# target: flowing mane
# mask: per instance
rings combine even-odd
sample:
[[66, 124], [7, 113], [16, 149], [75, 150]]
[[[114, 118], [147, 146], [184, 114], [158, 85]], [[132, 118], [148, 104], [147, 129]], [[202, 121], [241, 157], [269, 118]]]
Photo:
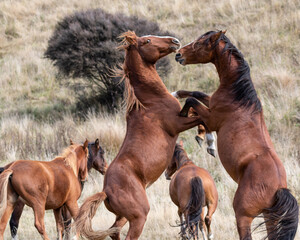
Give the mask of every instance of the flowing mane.
[[64, 150], [61, 156], [64, 160], [65, 165], [70, 167], [73, 171], [76, 177], [77, 177], [78, 174], [77, 169], [77, 160], [75, 150], [79, 145], [73, 144], [75, 145], [71, 145], [65, 149]]
[[[251, 108], [254, 104], [254, 112], [261, 112], [262, 108], [261, 103], [258, 97], [251, 78], [250, 74], [250, 70], [249, 66], [247, 62], [244, 58], [242, 54], [230, 41], [225, 34], [221, 34], [220, 38], [215, 43], [213, 46], [214, 49], [218, 44], [220, 40], [225, 41], [225, 46], [222, 52], [223, 55], [227, 51], [229, 52], [228, 56], [228, 60], [230, 63], [232, 55], [235, 58], [239, 65], [236, 71], [237, 75], [237, 79], [232, 83], [231, 88], [231, 92], [234, 98], [234, 102], [240, 103], [239, 105], [247, 108]], [[197, 38], [199, 39], [205, 36], [216, 33], [215, 31], [210, 31]], [[207, 38], [203, 44], [209, 44], [210, 38]]]
[[[116, 75], [122, 77], [119, 83], [124, 82], [125, 89], [124, 94], [124, 102], [126, 106], [126, 112], [128, 113], [135, 107], [137, 111], [141, 108], [145, 108], [143, 105], [136, 96], [134, 92], [134, 89], [130, 83], [129, 76], [128, 77], [129, 73], [124, 63], [124, 65], [120, 67], [122, 68], [115, 71]], [[120, 46], [119, 44], [118, 49], [123, 49], [126, 51], [130, 51], [130, 47], [137, 44], [136, 38], [137, 38], [136, 34], [132, 31], [129, 31], [122, 34], [118, 37], [121, 41]]]

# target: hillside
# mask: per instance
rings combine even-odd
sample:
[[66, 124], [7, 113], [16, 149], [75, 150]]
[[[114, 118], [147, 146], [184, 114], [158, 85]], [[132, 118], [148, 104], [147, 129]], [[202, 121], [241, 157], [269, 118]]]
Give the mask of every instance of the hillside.
[[[49, 39], [57, 22], [66, 16], [75, 12], [92, 8], [101, 8], [112, 14], [122, 13], [142, 17], [152, 21], [157, 21], [162, 29], [172, 31], [184, 46], [208, 30], [227, 29], [227, 35], [232, 42], [243, 54], [250, 66], [252, 79], [263, 105], [265, 120], [275, 148], [287, 171], [288, 185], [294, 195], [300, 201], [300, 57], [300, 2], [296, 0], [256, 0], [244, 1], [232, 0], [208, 1], [176, 0], [168, 1], [154, 0], [150, 1], [142, 0], [127, 1], [107, 0], [87, 1], [63, 0], [20, 0], [16, 1], [2, 0], [0, 6], [0, 166], [19, 158], [50, 160], [66, 146], [71, 138], [76, 142], [80, 142], [87, 138], [93, 142], [98, 136], [102, 145], [106, 151], [106, 159], [111, 162], [116, 155], [125, 135], [124, 110], [120, 110], [115, 116], [93, 110], [82, 119], [76, 115], [75, 99], [76, 93], [65, 83], [72, 80], [63, 81], [52, 63], [43, 57]], [[233, 195], [237, 186], [230, 178], [223, 168], [218, 158], [214, 159], [207, 154], [205, 148], [200, 149], [194, 140], [195, 128], [179, 135], [189, 155], [198, 165], [209, 170], [216, 182], [220, 199], [217, 211], [213, 217], [212, 228], [216, 239], [237, 239], [237, 235], [232, 204]], [[163, 176], [147, 190], [151, 208], [141, 239], [174, 239], [180, 230], [169, 226], [175, 224], [178, 212], [168, 196], [168, 183]], [[218, 86], [218, 77], [213, 64], [189, 66], [183, 67], [174, 61], [174, 54], [170, 56], [172, 68], [171, 73], [163, 80], [170, 91], [182, 89], [197, 90], [212, 93]], [[39, 239], [39, 235], [33, 224], [32, 210], [27, 207], [21, 219], [19, 239]], [[93, 171], [79, 202], [93, 193], [101, 190], [103, 177]], [[102, 229], [109, 227], [114, 221], [114, 216], [102, 207], [96, 216], [97, 226]], [[53, 215], [50, 210], [46, 215], [46, 229], [52, 239], [57, 235]], [[7, 226], [4, 239], [9, 239], [9, 231]], [[254, 239], [260, 239], [262, 235], [254, 232]], [[296, 239], [300, 239], [299, 230]]]

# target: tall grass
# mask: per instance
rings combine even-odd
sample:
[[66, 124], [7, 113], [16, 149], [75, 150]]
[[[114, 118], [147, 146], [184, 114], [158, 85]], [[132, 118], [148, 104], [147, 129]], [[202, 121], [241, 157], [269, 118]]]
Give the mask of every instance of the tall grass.
[[[69, 113], [74, 107], [76, 92], [61, 84], [56, 69], [43, 56], [49, 38], [58, 20], [76, 11], [99, 7], [111, 13], [121, 12], [130, 15], [137, 15], [159, 23], [162, 29], [173, 31], [183, 44], [187, 44], [206, 31], [218, 29], [227, 29], [227, 35], [241, 51], [250, 65], [252, 78], [263, 105], [265, 120], [277, 152], [287, 171], [288, 186], [299, 202], [300, 198], [300, 137], [300, 63], [299, 59], [300, 53], [300, 2], [296, 0], [255, 0], [245, 1], [231, 0], [209, 1], [175, 0], [167, 1], [155, 0], [149, 1], [143, 0], [125, 1], [109, 0], [88, 0], [84, 1], [66, 0], [29, 1], [25, 0], [14, 1], [2, 0], [0, 6], [0, 164], [3, 165], [11, 161], [22, 158], [49, 161], [67, 146], [70, 138], [75, 142], [83, 142], [87, 137], [91, 142], [98, 138], [106, 151], [106, 159], [111, 162], [116, 155], [124, 137], [126, 125], [123, 111], [113, 115], [90, 113], [83, 118], [76, 118]], [[231, 179], [222, 166], [219, 159], [210, 157], [204, 148], [200, 149], [194, 140], [195, 128], [181, 134], [180, 138], [184, 139], [184, 146], [190, 157], [198, 165], [207, 169], [215, 179], [220, 198], [218, 209], [213, 217], [212, 228], [216, 239], [238, 239], [237, 234], [232, 202], [237, 185]], [[151, 209], [141, 239], [175, 239], [179, 230], [170, 226], [175, 224], [177, 217], [176, 207], [171, 203], [168, 193], [168, 182], [162, 177], [147, 190]], [[183, 67], [173, 61], [172, 72], [164, 82], [170, 91], [181, 89], [198, 89], [211, 94], [218, 87], [218, 77], [212, 64]], [[19, 239], [40, 239], [39, 235], [34, 227], [32, 210], [26, 207], [20, 222]], [[93, 170], [79, 202], [88, 196], [102, 189], [102, 177]], [[114, 215], [101, 206], [94, 220], [95, 228], [106, 229], [114, 222]], [[46, 215], [46, 229], [52, 240], [56, 236], [55, 223], [53, 215], [50, 210]], [[254, 233], [254, 239], [261, 239], [261, 233]], [[9, 239], [8, 226], [5, 233], [5, 239]], [[126, 226], [121, 234], [126, 234]], [[295, 239], [300, 239], [299, 232]]]

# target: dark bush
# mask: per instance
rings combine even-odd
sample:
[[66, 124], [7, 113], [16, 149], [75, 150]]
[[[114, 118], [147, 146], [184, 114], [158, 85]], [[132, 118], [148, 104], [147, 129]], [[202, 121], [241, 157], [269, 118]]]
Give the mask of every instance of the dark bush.
[[[118, 36], [125, 31], [132, 30], [139, 36], [151, 34], [154, 35], [173, 35], [168, 32], [161, 31], [156, 23], [133, 16], [129, 17], [122, 14], [118, 14], [112, 15], [100, 9], [95, 9], [82, 12], [78, 12], [73, 15], [66, 17], [58, 23], [53, 34], [48, 43], [48, 47], [44, 56], [54, 61], [54, 64], [64, 76], [71, 77], [75, 79], [82, 78], [81, 81], [76, 81], [69, 85], [75, 88], [78, 99], [77, 110], [83, 110], [87, 107], [98, 105], [106, 106], [108, 111], [113, 111], [119, 107], [123, 94], [124, 85], [118, 83], [120, 79], [116, 77], [112, 77], [112, 70], [118, 64], [123, 62], [124, 58], [124, 53], [116, 49], [118, 42]], [[170, 67], [168, 58], [163, 58], [157, 64], [157, 69], [161, 76], [165, 75], [170, 71]]]

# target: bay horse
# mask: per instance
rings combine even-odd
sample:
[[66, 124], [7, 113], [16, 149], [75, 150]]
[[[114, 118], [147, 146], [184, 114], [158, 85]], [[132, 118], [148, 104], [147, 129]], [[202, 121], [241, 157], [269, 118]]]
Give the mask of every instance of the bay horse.
[[63, 154], [48, 162], [42, 161], [19, 160], [14, 162], [0, 174], [0, 240], [3, 240], [3, 236], [9, 217], [13, 211], [15, 205], [19, 200], [33, 208], [35, 220], [35, 226], [44, 239], [49, 240], [45, 230], [44, 219], [45, 209], [53, 209], [59, 235], [58, 239], [62, 239], [63, 221], [61, 215], [61, 209], [64, 204], [74, 219], [78, 212], [77, 201], [81, 194], [81, 185], [78, 179], [82, 182], [86, 180], [88, 175], [87, 167], [88, 147], [88, 141], [86, 140], [83, 145], [77, 144], [73, 144], [64, 150]]
[[[107, 235], [114, 239], [120, 239], [120, 230], [129, 220], [129, 230], [125, 240], [133, 240], [138, 239], [142, 232], [150, 208], [145, 189], [156, 181], [164, 171], [171, 160], [178, 134], [183, 131], [196, 126], [202, 122], [200, 117], [187, 118], [179, 116], [181, 107], [177, 99], [170, 94], [160, 78], [155, 68], [155, 61], [179, 49], [180, 45], [179, 41], [173, 37], [144, 36], [139, 38], [134, 32], [129, 31], [121, 35], [121, 48], [125, 49], [125, 60], [123, 66], [125, 84], [127, 95], [127, 112], [126, 116], [127, 126], [125, 139], [117, 155], [108, 168], [104, 180], [103, 190], [86, 199], [80, 208], [78, 216], [75, 222], [77, 231], [89, 239], [104, 239]], [[116, 219], [111, 229], [104, 231], [92, 231], [91, 220], [95, 214], [98, 207], [103, 201], [107, 209], [116, 215]]]
[[[201, 117], [207, 129], [217, 132], [218, 154], [224, 167], [233, 180], [239, 183], [233, 202], [239, 236], [244, 240], [251, 240], [251, 224], [254, 218], [262, 213], [264, 217], [267, 230], [267, 238], [281, 240], [294, 239], [297, 230], [299, 209], [297, 201], [287, 188], [287, 184], [285, 168], [276, 153], [264, 121], [263, 110], [250, 76], [250, 68], [240, 51], [232, 44], [223, 31], [211, 31], [202, 35], [196, 40], [180, 49], [175, 58], [181, 65], [213, 63], [217, 70], [221, 84], [211, 97], [201, 92], [178, 91], [182, 97], [188, 97], [180, 115], [186, 117], [190, 106]], [[202, 105], [199, 100], [207, 106]]]
[[[98, 137], [94, 143], [88, 143], [88, 153], [89, 151], [87, 166], [89, 172], [93, 168], [101, 174], [104, 175], [107, 169], [107, 163], [104, 157], [104, 150], [100, 145]], [[11, 235], [14, 240], [18, 239], [17, 234], [19, 223], [25, 204], [20, 198], [15, 204], [15, 206], [9, 222]], [[69, 235], [70, 235], [69, 231], [71, 226], [71, 216], [65, 205], [63, 205], [61, 211], [64, 224], [64, 230], [62, 234], [65, 239], [69, 239]], [[10, 167], [14, 162], [12, 162], [4, 167], [0, 168], [0, 174], [6, 169]], [[72, 139], [70, 142], [71, 146], [73, 144]], [[82, 186], [83, 190], [83, 182], [80, 182]]]
[[[169, 188], [170, 196], [173, 202], [178, 208], [178, 214], [180, 218], [181, 234], [182, 239], [198, 239], [198, 225], [202, 233], [203, 239], [207, 239], [204, 232], [204, 221], [206, 226], [208, 239], [212, 239], [213, 235], [210, 227], [213, 213], [215, 212], [218, 202], [218, 193], [213, 179], [208, 171], [195, 165], [192, 160], [189, 159], [185, 151], [181, 142], [180, 144], [176, 144], [172, 160], [165, 172], [166, 179], [171, 180]], [[204, 219], [204, 212], [203, 210], [206, 205], [207, 209], [207, 213]], [[184, 215], [185, 221], [182, 219]]]

